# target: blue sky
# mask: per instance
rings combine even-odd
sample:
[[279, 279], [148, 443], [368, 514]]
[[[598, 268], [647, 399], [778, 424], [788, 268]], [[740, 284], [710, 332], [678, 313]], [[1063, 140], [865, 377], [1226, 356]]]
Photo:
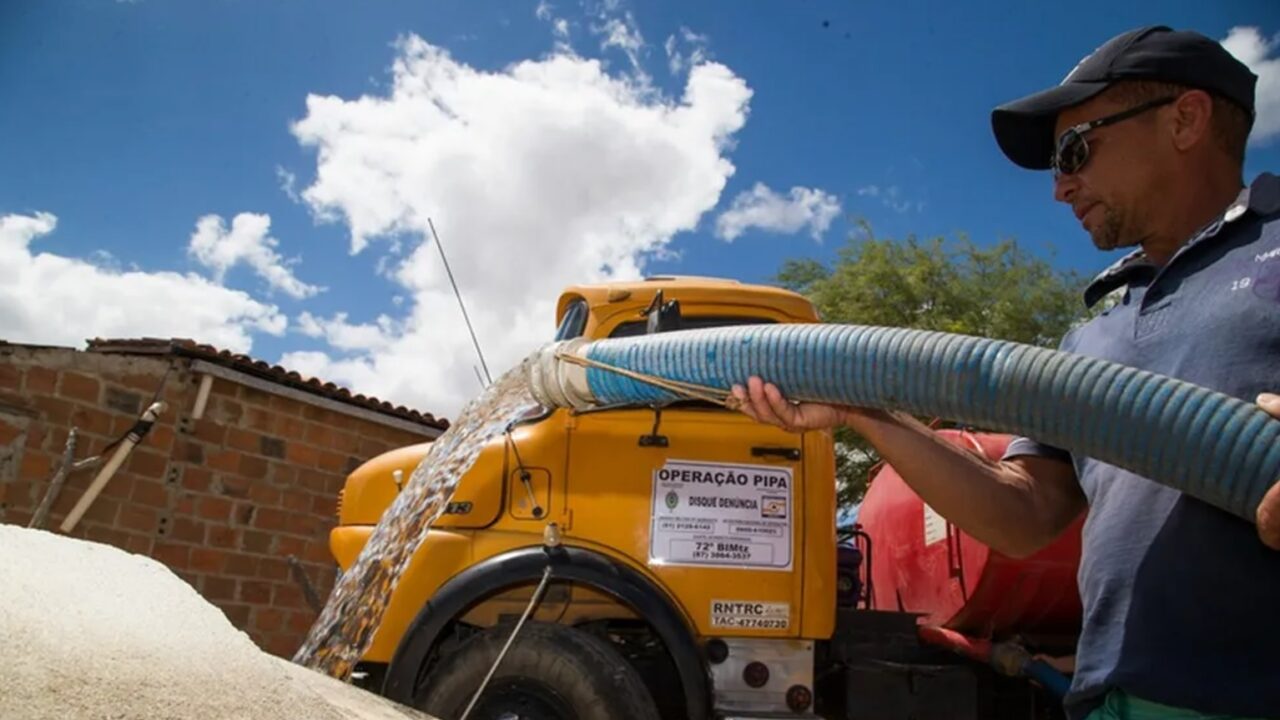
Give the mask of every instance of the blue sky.
[[453, 413], [476, 389], [468, 340], [433, 248], [422, 243], [428, 215], [440, 230], [492, 364], [507, 367], [551, 333], [551, 304], [564, 284], [663, 271], [767, 281], [787, 258], [832, 258], [859, 216], [885, 236], [968, 233], [981, 244], [1011, 236], [1062, 266], [1093, 273], [1115, 258], [1095, 251], [1066, 208], [1052, 203], [1049, 176], [1016, 169], [999, 154], [989, 131], [991, 106], [1059, 81], [1080, 57], [1118, 32], [1150, 22], [1197, 29], [1250, 56], [1264, 76], [1264, 103], [1245, 175], [1280, 167], [1280, 5], [1269, 0], [1071, 3], [775, 0], [683, 2], [403, 2], [7, 0], [0, 13], [0, 339], [74, 345], [92, 336], [193, 336], [440, 414]]

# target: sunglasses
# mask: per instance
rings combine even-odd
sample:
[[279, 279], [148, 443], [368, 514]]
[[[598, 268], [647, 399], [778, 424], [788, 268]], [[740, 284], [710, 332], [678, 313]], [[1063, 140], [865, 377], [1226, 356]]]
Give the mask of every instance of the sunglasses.
[[1073, 174], [1079, 172], [1089, 160], [1090, 150], [1085, 135], [1092, 130], [1119, 122], [1139, 115], [1148, 111], [1174, 102], [1177, 97], [1167, 97], [1148, 102], [1129, 109], [1068, 128], [1058, 137], [1054, 154], [1051, 160], [1051, 165], [1055, 176]]

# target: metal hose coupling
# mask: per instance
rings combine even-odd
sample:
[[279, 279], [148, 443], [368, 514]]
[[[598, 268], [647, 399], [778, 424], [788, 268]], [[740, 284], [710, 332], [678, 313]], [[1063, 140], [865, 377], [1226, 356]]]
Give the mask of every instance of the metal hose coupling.
[[597, 402], [589, 387], [585, 367], [565, 361], [562, 357], [567, 354], [585, 358], [587, 346], [592, 342], [586, 338], [577, 338], [569, 340], [550, 343], [540, 348], [529, 356], [524, 363], [524, 370], [528, 384], [535, 399], [546, 408], [569, 408], [581, 410], [595, 406]]

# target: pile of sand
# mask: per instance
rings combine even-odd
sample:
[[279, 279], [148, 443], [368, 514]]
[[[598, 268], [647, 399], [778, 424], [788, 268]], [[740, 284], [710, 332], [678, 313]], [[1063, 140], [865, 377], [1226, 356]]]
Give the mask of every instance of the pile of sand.
[[182, 580], [156, 561], [108, 546], [0, 524], [0, 646], [5, 654], [5, 669], [0, 674], [0, 717], [30, 720], [99, 719], [304, 720], [399, 720], [428, 717], [265, 653]]

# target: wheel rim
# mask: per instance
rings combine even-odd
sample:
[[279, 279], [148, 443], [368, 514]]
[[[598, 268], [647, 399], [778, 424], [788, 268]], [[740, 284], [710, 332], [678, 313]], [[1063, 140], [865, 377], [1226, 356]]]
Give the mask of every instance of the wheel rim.
[[526, 679], [508, 678], [494, 681], [485, 691], [471, 716], [475, 720], [577, 720], [577, 716], [568, 702], [552, 688], [542, 683]]

